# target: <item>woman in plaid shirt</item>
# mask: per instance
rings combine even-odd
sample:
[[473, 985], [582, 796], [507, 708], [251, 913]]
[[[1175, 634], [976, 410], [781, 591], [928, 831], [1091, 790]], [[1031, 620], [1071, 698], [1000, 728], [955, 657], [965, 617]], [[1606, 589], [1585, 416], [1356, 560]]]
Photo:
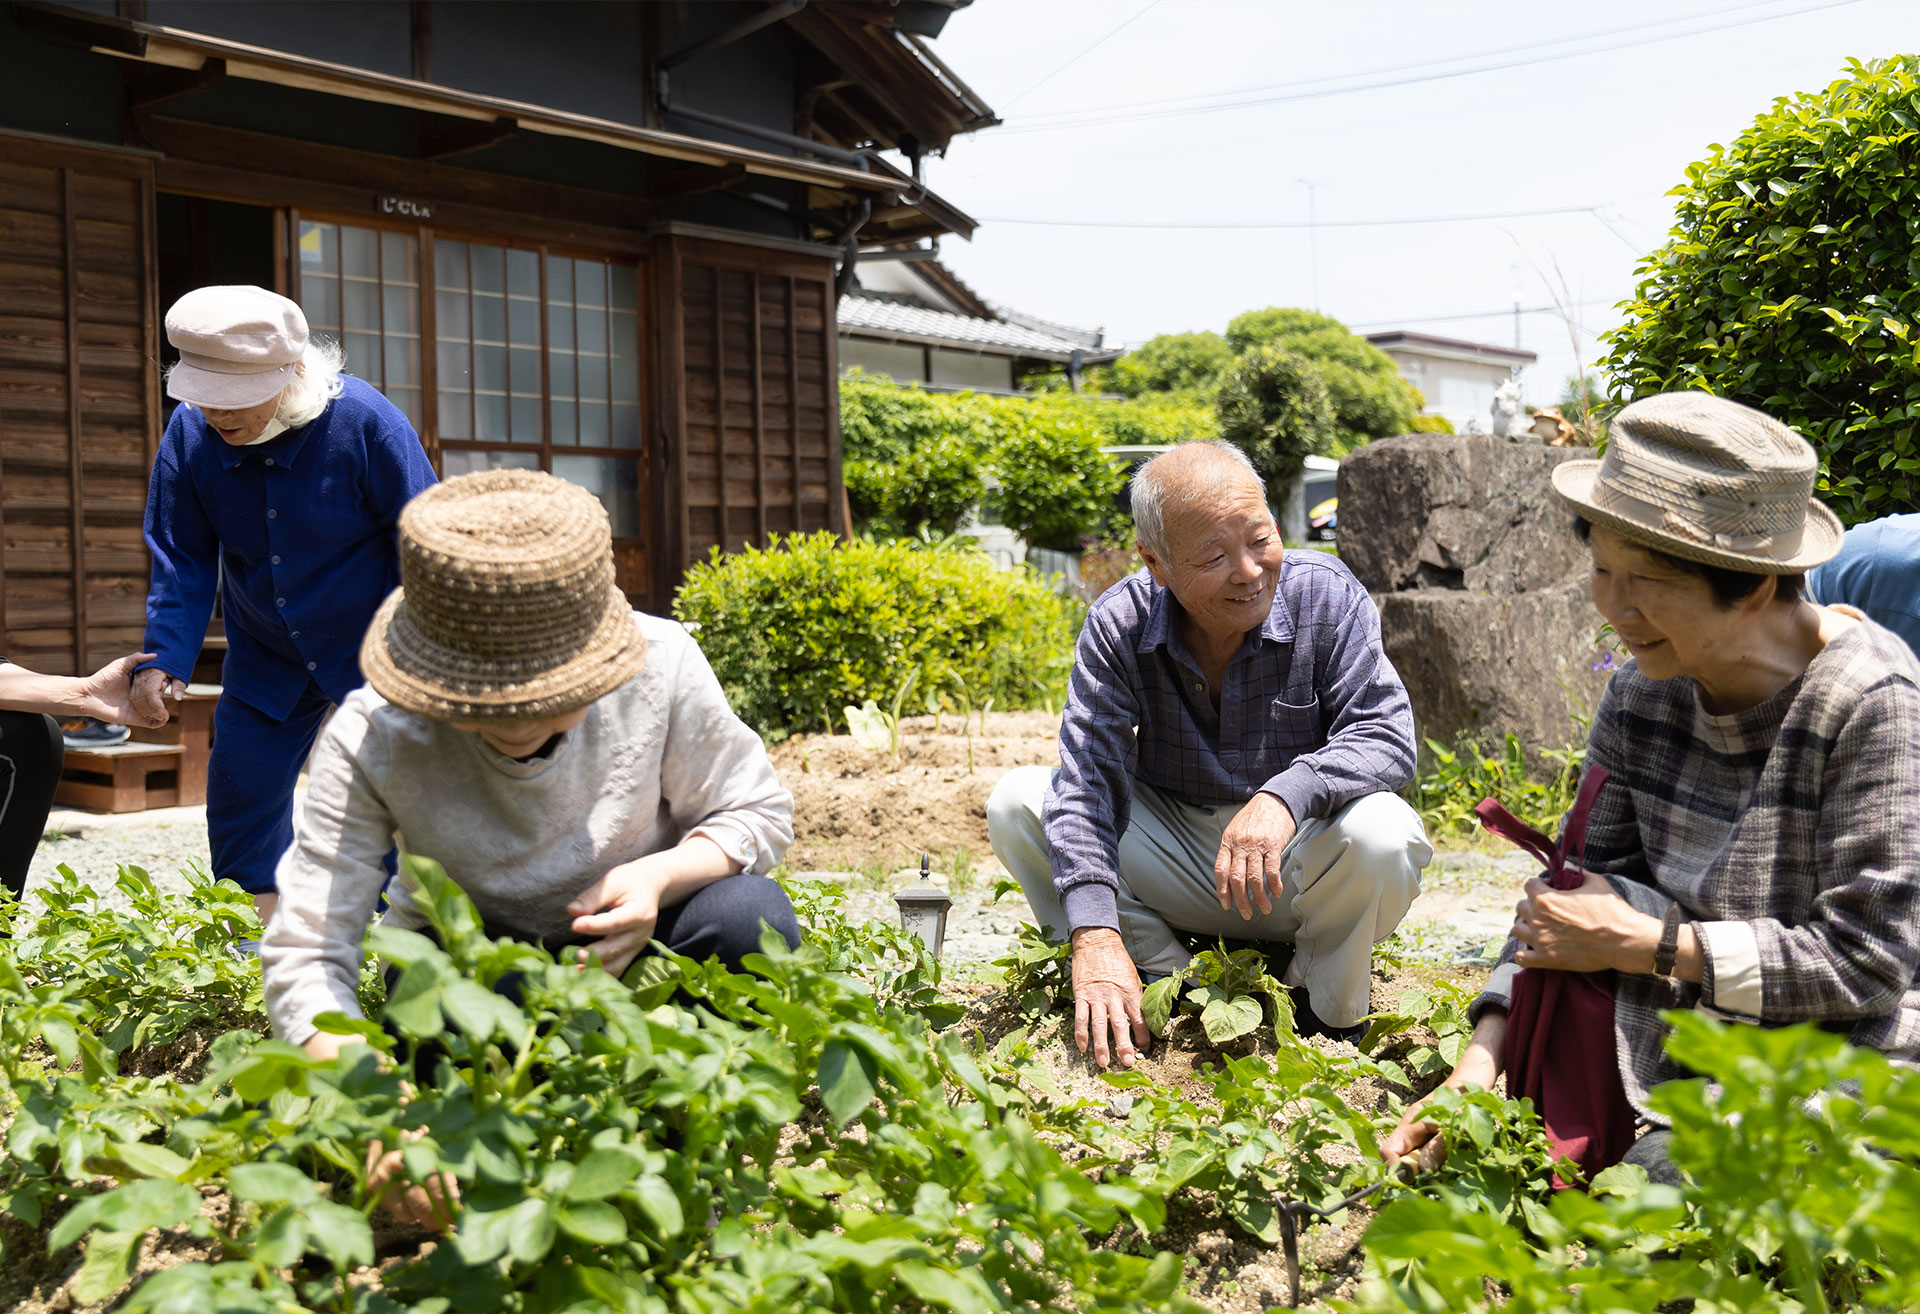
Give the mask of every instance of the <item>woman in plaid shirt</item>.
[[[1588, 821], [1584, 885], [1559, 892], [1537, 878], [1527, 884], [1502, 961], [1474, 1006], [1474, 1039], [1447, 1084], [1489, 1087], [1504, 1068], [1508, 1000], [1520, 968], [1615, 972], [1615, 1041], [1624, 1094], [1645, 1127], [1661, 1123], [1646, 1099], [1653, 1085], [1687, 1074], [1663, 1054], [1661, 1011], [1689, 1007], [1766, 1026], [1816, 1021], [1900, 1060], [1920, 1055], [1920, 810], [1920, 667], [1903, 640], [1860, 616], [1806, 600], [1800, 576], [1839, 550], [1839, 521], [1811, 496], [1818, 460], [1804, 438], [1758, 411], [1703, 393], [1670, 393], [1635, 402], [1615, 418], [1604, 460], [1568, 462], [1554, 470], [1554, 485], [1591, 549], [1593, 601], [1633, 656], [1610, 683], [1591, 728], [1587, 763], [1611, 773]], [[1381, 1149], [1389, 1158], [1412, 1152], [1435, 1132], [1414, 1107]], [[1663, 1132], [1641, 1138], [1628, 1158], [1673, 1181]]]

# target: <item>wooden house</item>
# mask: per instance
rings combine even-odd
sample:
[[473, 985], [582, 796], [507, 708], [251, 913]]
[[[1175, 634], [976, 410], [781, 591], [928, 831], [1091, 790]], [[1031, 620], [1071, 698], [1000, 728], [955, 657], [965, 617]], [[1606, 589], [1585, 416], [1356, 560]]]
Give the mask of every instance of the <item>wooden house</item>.
[[300, 301], [316, 330], [341, 339], [350, 371], [377, 385], [408, 414], [443, 475], [498, 465], [544, 468], [594, 489], [613, 518], [621, 584], [639, 606], [662, 611], [689, 562], [789, 531], [844, 528], [836, 407], [836, 303], [857, 253], [972, 231], [973, 222], [919, 181], [919, 159], [994, 118], [927, 43], [961, 0], [548, 1], [520, 4], [435, 0], [84, 0], [63, 4], [0, 1], [0, 653], [49, 672], [84, 672], [140, 645], [148, 571], [140, 527], [151, 457], [165, 419], [163, 310], [179, 294], [202, 283], [261, 283]]

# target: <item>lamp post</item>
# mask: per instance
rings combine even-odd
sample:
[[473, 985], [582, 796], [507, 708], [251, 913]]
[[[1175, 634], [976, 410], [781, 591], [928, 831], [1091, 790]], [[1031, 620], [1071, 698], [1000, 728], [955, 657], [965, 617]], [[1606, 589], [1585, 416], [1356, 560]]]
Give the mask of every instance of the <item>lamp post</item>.
[[895, 894], [895, 900], [900, 910], [902, 928], [922, 941], [936, 960], [940, 957], [951, 901], [945, 890], [930, 879], [930, 858], [923, 853], [919, 880]]

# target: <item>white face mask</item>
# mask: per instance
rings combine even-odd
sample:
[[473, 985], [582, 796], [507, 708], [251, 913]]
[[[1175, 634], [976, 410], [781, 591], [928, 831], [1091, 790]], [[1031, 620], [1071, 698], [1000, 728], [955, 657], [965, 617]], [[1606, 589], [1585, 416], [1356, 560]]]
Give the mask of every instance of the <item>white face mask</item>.
[[286, 431], [289, 427], [276, 415], [275, 417], [269, 420], [260, 436], [244, 445], [251, 446], [266, 443]]

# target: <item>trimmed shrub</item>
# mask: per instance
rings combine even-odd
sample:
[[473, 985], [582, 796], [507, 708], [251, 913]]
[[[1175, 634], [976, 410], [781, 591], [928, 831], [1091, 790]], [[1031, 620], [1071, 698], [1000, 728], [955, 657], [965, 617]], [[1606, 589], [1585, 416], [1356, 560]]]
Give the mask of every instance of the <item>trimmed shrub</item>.
[[873, 699], [885, 706], [910, 675], [917, 676], [915, 699], [932, 690], [963, 691], [977, 708], [990, 696], [998, 708], [1022, 708], [1062, 698], [1079, 611], [1029, 573], [1003, 571], [971, 546], [862, 539], [847, 542], [822, 532], [779, 539], [767, 551], [751, 548], [725, 557], [716, 551], [689, 571], [673, 605], [675, 618], [699, 625], [698, 640], [737, 714], [771, 740], [840, 724], [844, 707]]
[[1087, 418], [1064, 414], [1047, 414], [1035, 407], [1025, 413], [1009, 407], [1001, 411], [1004, 437], [989, 458], [998, 484], [996, 499], [1003, 522], [1033, 546], [1063, 551], [1077, 550], [1083, 537], [1100, 532], [1114, 512], [1114, 500], [1126, 481], [1112, 460], [1100, 450], [1104, 440]]
[[1225, 342], [1244, 358], [1263, 346], [1293, 352], [1311, 363], [1323, 377], [1334, 413], [1336, 432], [1325, 451], [1340, 456], [1375, 438], [1395, 436], [1409, 432], [1422, 402], [1416, 389], [1404, 379], [1390, 357], [1335, 318], [1304, 309], [1271, 307], [1237, 315], [1229, 324]]
[[1664, 391], [1702, 389], [1762, 409], [1802, 433], [1819, 451], [1823, 468], [1818, 494], [1847, 522], [1910, 509], [1920, 500], [1920, 265], [1913, 216], [1920, 199], [1920, 58], [1903, 56], [1865, 63], [1850, 60], [1848, 76], [1819, 91], [1779, 99], [1732, 142], [1687, 169], [1668, 243], [1642, 261], [1627, 324], [1605, 336], [1611, 352], [1599, 365], [1622, 401]]
[[1133, 399], [1156, 393], [1188, 393], [1210, 397], [1234, 364], [1234, 351], [1221, 336], [1210, 331], [1160, 334], [1121, 356], [1106, 370], [1113, 389]]
[[1327, 386], [1319, 370], [1298, 354], [1270, 347], [1256, 347], [1244, 357], [1220, 389], [1218, 403], [1222, 436], [1240, 447], [1264, 478], [1290, 481], [1300, 476], [1306, 456], [1326, 452], [1339, 432]]
[[843, 477], [854, 514], [881, 534], [912, 535], [924, 529], [951, 535], [984, 494], [982, 460], [999, 433], [994, 413], [983, 400], [970, 394], [937, 395], [855, 371], [840, 380]]

